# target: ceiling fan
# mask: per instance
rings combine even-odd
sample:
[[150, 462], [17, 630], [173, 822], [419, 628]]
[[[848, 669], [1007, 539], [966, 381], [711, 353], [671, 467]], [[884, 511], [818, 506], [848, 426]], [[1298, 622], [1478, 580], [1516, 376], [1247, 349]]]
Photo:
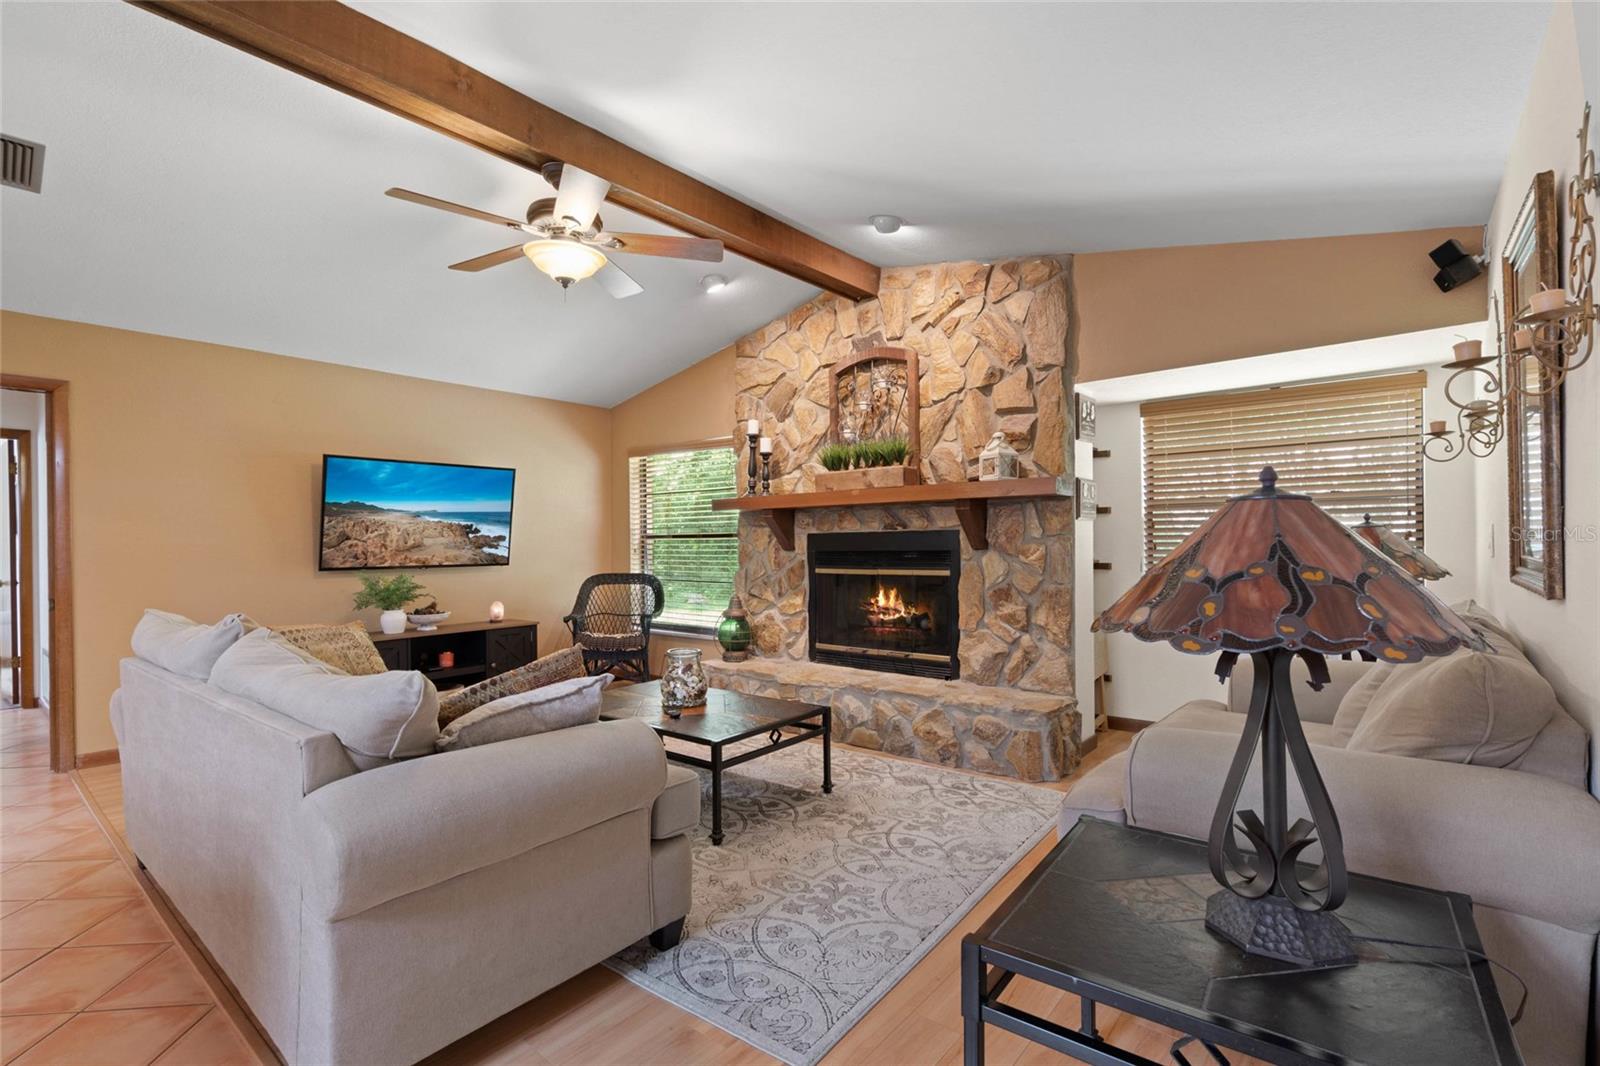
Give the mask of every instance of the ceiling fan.
[[448, 269], [475, 272], [525, 257], [564, 288], [591, 276], [614, 298], [625, 298], [644, 291], [640, 285], [607, 256], [610, 252], [720, 262], [724, 252], [722, 241], [708, 239], [607, 232], [597, 212], [611, 186], [605, 179], [554, 160], [543, 167], [540, 174], [557, 189], [557, 197], [538, 199], [528, 206], [524, 222], [400, 188], [387, 189], [388, 196], [474, 218], [521, 231], [533, 239], [451, 265]]

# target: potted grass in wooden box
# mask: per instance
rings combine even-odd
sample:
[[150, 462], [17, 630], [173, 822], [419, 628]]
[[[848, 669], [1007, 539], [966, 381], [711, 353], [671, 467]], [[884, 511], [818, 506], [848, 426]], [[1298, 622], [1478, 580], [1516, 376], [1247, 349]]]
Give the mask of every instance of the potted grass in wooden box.
[[818, 460], [826, 469], [815, 476], [817, 490], [828, 491], [877, 487], [896, 487], [920, 483], [919, 471], [908, 464], [909, 443], [905, 437], [896, 436], [878, 440], [826, 444], [819, 452]]

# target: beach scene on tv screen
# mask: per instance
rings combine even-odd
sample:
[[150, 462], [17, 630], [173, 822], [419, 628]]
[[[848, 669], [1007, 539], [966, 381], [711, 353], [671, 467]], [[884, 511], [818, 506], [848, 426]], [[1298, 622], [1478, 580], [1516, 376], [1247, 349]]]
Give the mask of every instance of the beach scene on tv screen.
[[514, 470], [328, 456], [325, 460], [321, 549], [321, 564], [324, 569], [496, 565], [509, 563]]

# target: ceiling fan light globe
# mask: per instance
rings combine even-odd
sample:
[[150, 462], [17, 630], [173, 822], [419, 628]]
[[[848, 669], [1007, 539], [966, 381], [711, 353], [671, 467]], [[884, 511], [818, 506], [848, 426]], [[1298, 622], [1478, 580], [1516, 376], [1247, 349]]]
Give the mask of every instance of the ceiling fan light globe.
[[608, 263], [606, 257], [597, 250], [572, 240], [547, 239], [528, 242], [523, 245], [522, 252], [541, 272], [563, 284], [564, 289], [573, 282], [590, 277]]

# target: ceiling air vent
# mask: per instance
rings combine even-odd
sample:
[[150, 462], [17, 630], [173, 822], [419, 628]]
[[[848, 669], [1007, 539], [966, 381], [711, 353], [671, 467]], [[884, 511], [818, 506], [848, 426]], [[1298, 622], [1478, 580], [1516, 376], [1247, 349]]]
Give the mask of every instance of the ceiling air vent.
[[41, 191], [43, 158], [45, 150], [43, 145], [0, 134], [0, 142], [3, 146], [3, 164], [0, 168], [0, 185], [19, 188], [36, 193]]

